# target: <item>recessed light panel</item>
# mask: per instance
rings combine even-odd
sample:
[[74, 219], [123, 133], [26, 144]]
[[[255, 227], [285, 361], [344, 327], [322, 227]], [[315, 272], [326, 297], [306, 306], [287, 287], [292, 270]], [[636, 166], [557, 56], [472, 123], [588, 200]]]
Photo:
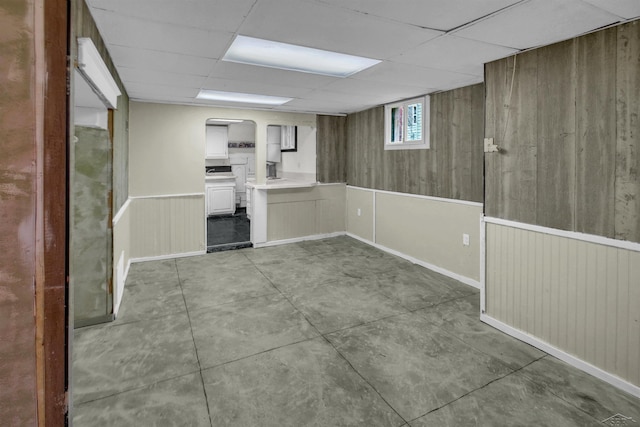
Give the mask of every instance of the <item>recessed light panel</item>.
[[261, 39], [238, 35], [222, 59], [226, 61], [287, 70], [317, 74], [344, 78], [377, 64], [382, 61], [373, 59], [328, 51]]
[[198, 99], [216, 101], [238, 103], [260, 104], [267, 105], [282, 105], [292, 100], [292, 98], [253, 94], [240, 93], [234, 92], [229, 92], [201, 89], [196, 98]]

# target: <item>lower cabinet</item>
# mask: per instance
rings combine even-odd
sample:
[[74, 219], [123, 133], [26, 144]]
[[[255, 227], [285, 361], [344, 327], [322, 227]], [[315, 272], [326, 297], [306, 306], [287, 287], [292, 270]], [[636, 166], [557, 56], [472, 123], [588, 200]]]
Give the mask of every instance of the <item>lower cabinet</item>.
[[248, 188], [247, 186], [246, 191], [246, 214], [248, 219], [251, 220], [252, 216], [252, 206], [253, 208], [252, 201], [253, 188]]
[[232, 183], [206, 184], [206, 215], [231, 214], [235, 213], [236, 204], [235, 195], [235, 181], [231, 182]]

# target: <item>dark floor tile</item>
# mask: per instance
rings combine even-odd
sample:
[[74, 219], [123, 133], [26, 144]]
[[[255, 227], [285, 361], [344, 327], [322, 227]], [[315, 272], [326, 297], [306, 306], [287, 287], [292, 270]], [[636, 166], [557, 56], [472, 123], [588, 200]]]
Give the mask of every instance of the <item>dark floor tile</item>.
[[363, 381], [335, 351], [322, 338], [284, 347], [203, 372], [211, 412], [212, 424], [216, 426], [360, 426], [364, 427], [383, 426], [400, 426], [404, 422], [380, 397], [367, 383]]
[[246, 217], [245, 211], [240, 211], [232, 216], [216, 216], [207, 218], [207, 246], [240, 242], [245, 242], [250, 240], [250, 222]]

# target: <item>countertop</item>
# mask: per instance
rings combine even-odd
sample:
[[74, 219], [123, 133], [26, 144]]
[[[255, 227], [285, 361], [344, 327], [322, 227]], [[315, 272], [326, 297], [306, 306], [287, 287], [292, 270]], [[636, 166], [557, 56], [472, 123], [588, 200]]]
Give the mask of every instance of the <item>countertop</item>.
[[236, 177], [235, 176], [232, 172], [221, 172], [217, 173], [209, 174], [205, 175], [205, 181], [208, 182], [213, 182], [229, 180], [230, 181], [235, 181]]
[[246, 187], [253, 188], [261, 190], [277, 189], [298, 188], [312, 187], [317, 185], [317, 182], [313, 181], [293, 179], [289, 178], [278, 178], [274, 179], [268, 179], [265, 184], [256, 184], [254, 179], [247, 180]]

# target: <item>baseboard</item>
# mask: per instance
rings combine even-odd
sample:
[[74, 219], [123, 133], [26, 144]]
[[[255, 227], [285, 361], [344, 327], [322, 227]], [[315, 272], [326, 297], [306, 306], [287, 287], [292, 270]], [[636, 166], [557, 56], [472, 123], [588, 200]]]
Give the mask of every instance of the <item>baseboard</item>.
[[258, 248], [276, 246], [292, 243], [329, 238], [343, 236], [347, 234], [346, 232], [342, 231], [341, 232], [337, 232], [307, 236], [300, 237], [280, 240], [270, 241], [263, 243], [254, 243], [254, 248]]
[[205, 255], [207, 250], [197, 251], [191, 252], [181, 253], [162, 255], [146, 257], [131, 258], [129, 261], [131, 263], [135, 263], [149, 261], [163, 260], [177, 258], [194, 256], [201, 255]]
[[535, 337], [508, 325], [486, 314], [481, 314], [480, 319], [489, 325], [513, 337], [529, 344], [571, 365], [632, 395], [636, 397], [640, 398], [640, 387], [626, 381], [559, 349]]
[[443, 268], [418, 259], [398, 251], [373, 242], [351, 233], [346, 232], [346, 235], [362, 242], [370, 245], [391, 254], [407, 260], [413, 263], [459, 281], [480, 290], [480, 283], [479, 281], [459, 274]]
[[119, 304], [115, 305], [114, 304], [113, 316], [113, 320], [117, 319], [118, 313], [121, 305], [124, 298], [124, 293], [126, 289], [126, 282], [131, 265], [131, 259], [129, 259], [126, 264], [124, 273], [123, 274], [123, 294]]

